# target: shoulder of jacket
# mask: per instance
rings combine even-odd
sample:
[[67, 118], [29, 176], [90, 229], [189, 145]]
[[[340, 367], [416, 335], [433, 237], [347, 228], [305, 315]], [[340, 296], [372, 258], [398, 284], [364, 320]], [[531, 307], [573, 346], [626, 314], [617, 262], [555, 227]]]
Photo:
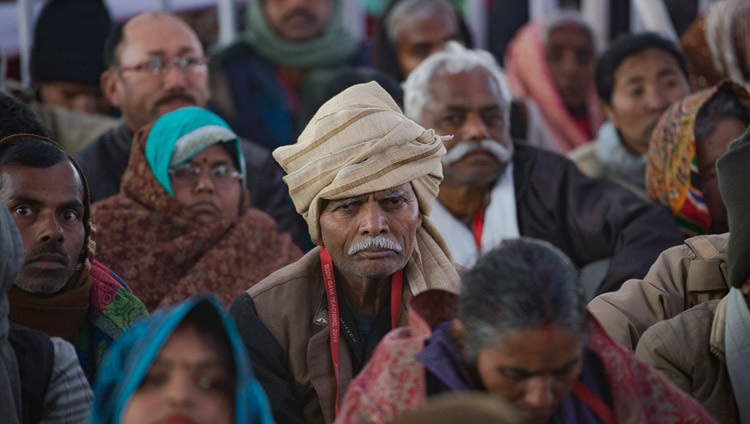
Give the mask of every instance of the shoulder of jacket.
[[692, 237], [685, 240], [685, 243], [695, 255], [699, 259], [707, 260], [716, 259], [725, 259], [726, 257], [729, 233], [723, 233], [725, 234], [704, 235]]
[[322, 286], [322, 271], [320, 267], [319, 253], [319, 249], [315, 248], [304, 255], [298, 260], [275, 271], [265, 278], [249, 288], [246, 292], [254, 301], [259, 297], [270, 294], [276, 294], [280, 291], [299, 292], [300, 294], [304, 291], [317, 290], [317, 284], [313, 284], [316, 280], [320, 280], [320, 286]]

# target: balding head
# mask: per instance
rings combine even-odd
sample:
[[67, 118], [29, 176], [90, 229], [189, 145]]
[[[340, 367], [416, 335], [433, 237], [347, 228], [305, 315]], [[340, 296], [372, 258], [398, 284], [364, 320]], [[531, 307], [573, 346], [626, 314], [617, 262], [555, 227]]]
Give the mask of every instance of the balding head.
[[[204, 106], [209, 96], [207, 73], [203, 48], [194, 30], [178, 17], [162, 12], [145, 12], [132, 18], [114, 31], [104, 48], [109, 69], [102, 75], [102, 87], [112, 104], [120, 108], [129, 128], [135, 131], [166, 113], [184, 106]], [[191, 64], [184, 68], [176, 60]], [[161, 65], [161, 72], [157, 71], [155, 64]]]

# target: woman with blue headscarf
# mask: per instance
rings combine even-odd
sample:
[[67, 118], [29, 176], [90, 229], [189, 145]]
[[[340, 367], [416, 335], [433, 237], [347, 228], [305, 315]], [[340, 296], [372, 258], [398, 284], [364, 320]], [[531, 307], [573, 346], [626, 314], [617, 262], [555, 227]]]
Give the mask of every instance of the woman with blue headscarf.
[[106, 357], [95, 386], [95, 402], [92, 414], [92, 424], [118, 423], [173, 422], [221, 424], [273, 424], [267, 398], [250, 367], [248, 359], [233, 322], [218, 301], [213, 297], [195, 296], [169, 309], [162, 310], [137, 323], [112, 346]]
[[97, 225], [97, 257], [128, 282], [133, 291], [150, 310], [169, 305], [201, 292], [212, 292], [227, 306], [241, 293], [272, 272], [298, 259], [302, 254], [287, 234], [278, 235], [272, 218], [259, 210], [250, 207], [245, 184], [244, 160], [238, 138], [221, 118], [209, 111], [198, 107], [187, 107], [166, 114], [136, 134], [128, 166], [123, 176], [120, 194], [95, 203], [93, 209], [94, 219]]

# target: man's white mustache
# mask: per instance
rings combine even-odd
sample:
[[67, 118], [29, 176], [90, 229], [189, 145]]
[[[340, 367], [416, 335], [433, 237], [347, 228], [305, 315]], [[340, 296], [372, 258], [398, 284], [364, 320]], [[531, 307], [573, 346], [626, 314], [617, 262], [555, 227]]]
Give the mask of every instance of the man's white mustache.
[[505, 164], [512, 158], [513, 152], [512, 144], [508, 147], [496, 141], [489, 139], [483, 139], [485, 140], [463, 142], [459, 143], [444, 155], [442, 159], [442, 163], [447, 166], [459, 161], [472, 152], [478, 150], [485, 150], [492, 154], [500, 163]]
[[359, 242], [349, 248], [348, 255], [353, 255], [370, 248], [374, 248], [391, 250], [399, 253], [404, 249], [401, 245], [389, 239], [382, 235], [375, 236], [366, 236]]

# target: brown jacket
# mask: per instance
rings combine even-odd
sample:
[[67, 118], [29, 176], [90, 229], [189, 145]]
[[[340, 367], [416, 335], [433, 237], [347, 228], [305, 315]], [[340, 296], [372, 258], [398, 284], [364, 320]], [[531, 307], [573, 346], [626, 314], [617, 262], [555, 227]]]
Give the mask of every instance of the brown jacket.
[[672, 382], [701, 403], [704, 408], [722, 424], [740, 423], [739, 414], [725, 361], [725, 323], [727, 304], [726, 297], [723, 301], [716, 300], [705, 302], [686, 311], [671, 319], [654, 324], [644, 333], [636, 349], [636, 355], [666, 375]]
[[[327, 305], [324, 297], [325, 291], [319, 255], [320, 248], [315, 248], [303, 256], [300, 260], [277, 271], [238, 297], [230, 311], [237, 324], [241, 337], [249, 352], [256, 375], [268, 395], [276, 422], [283, 423], [332, 423], [334, 419], [336, 392], [336, 384], [331, 356]], [[345, 337], [340, 337], [338, 396], [340, 400], [353, 377], [353, 359]], [[405, 281], [398, 326], [407, 325], [407, 304], [414, 294], [414, 288]], [[428, 287], [457, 290], [457, 281], [427, 281]], [[409, 264], [404, 277], [409, 275]]]
[[643, 280], [633, 279], [626, 281], [618, 291], [600, 295], [591, 301], [588, 308], [613, 339], [634, 350], [644, 331], [652, 325], [660, 321], [671, 318], [684, 311], [705, 301], [722, 298], [728, 293], [729, 287], [727, 280], [727, 245], [730, 233], [717, 235], [706, 235], [693, 237], [686, 240], [684, 244], [667, 249], [657, 259]]

